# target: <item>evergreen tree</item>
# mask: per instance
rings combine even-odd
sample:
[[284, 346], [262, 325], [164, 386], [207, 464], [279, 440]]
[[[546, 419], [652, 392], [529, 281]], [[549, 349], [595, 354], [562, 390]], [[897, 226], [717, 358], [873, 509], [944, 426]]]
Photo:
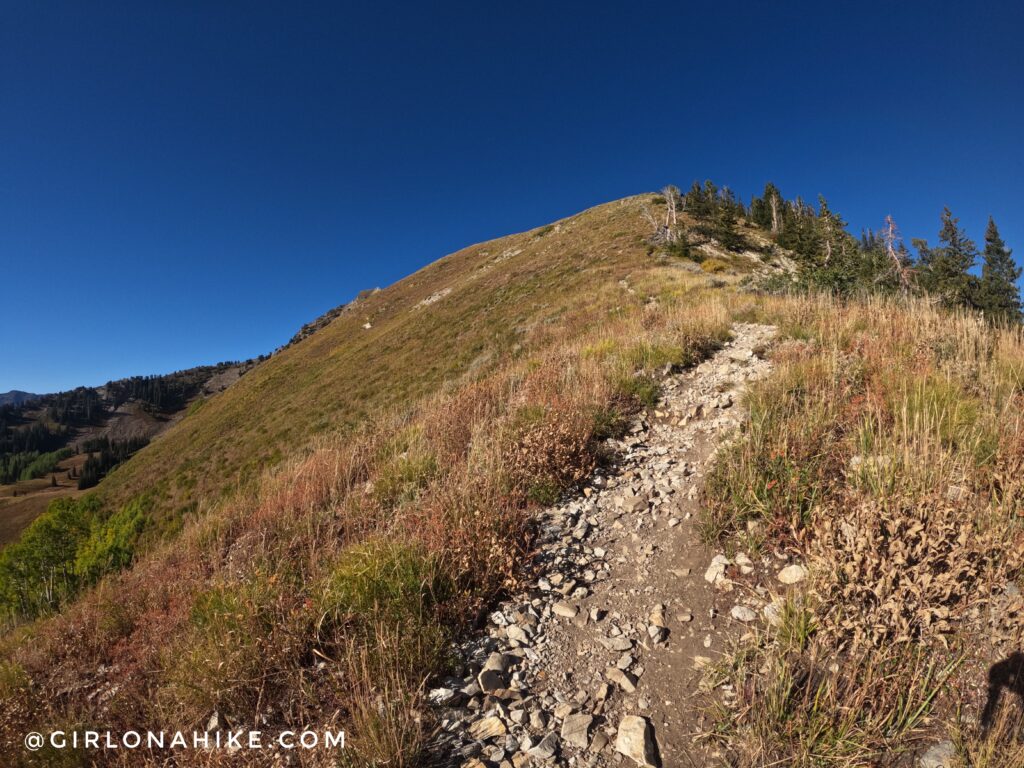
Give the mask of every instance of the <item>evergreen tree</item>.
[[1021, 322], [1021, 301], [1017, 282], [1023, 273], [1012, 258], [1012, 251], [1006, 247], [993, 220], [990, 216], [986, 230], [981, 283], [978, 292], [978, 304], [991, 319], [998, 321]]
[[699, 260], [699, 252], [692, 249], [687, 235], [685, 229], [681, 228], [674, 241], [665, 245], [665, 250], [668, 255], [678, 258], [693, 260]]
[[770, 228], [771, 220], [771, 215], [767, 204], [762, 197], [753, 196], [750, 203], [749, 210], [749, 218], [751, 223], [758, 227], [766, 230]]
[[723, 200], [723, 204], [719, 206], [715, 216], [713, 235], [723, 248], [733, 251], [741, 251], [745, 243], [744, 239], [737, 229], [737, 218], [735, 206]]
[[914, 241], [919, 250], [919, 268], [921, 283], [926, 290], [936, 295], [948, 306], [975, 306], [978, 296], [978, 280], [968, 272], [974, 266], [978, 255], [975, 243], [969, 239], [949, 209], [945, 208], [942, 214], [942, 226], [939, 234], [940, 246], [932, 249], [923, 241]]
[[708, 179], [704, 181], [704, 198], [708, 201], [712, 208], [714, 208], [718, 201], [718, 188], [712, 180]]
[[704, 190], [698, 181], [695, 180], [684, 198], [684, 210], [697, 219], [706, 219], [711, 213], [713, 200], [707, 198]]

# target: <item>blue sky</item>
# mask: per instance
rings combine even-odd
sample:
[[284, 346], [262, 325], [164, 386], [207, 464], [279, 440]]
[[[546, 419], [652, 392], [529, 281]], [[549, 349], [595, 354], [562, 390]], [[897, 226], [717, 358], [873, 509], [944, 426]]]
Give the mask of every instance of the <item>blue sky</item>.
[[0, 389], [48, 391], [269, 352], [305, 322], [368, 287], [383, 286], [464, 245], [539, 225], [611, 199], [708, 176], [748, 196], [773, 179], [787, 196], [824, 194], [858, 231], [892, 213], [906, 236], [936, 237], [942, 205], [949, 205], [978, 241], [991, 212], [1008, 243], [1023, 257], [1024, 11], [1019, 3], [502, 3], [47, 2], [8, 0], [0, 6]]

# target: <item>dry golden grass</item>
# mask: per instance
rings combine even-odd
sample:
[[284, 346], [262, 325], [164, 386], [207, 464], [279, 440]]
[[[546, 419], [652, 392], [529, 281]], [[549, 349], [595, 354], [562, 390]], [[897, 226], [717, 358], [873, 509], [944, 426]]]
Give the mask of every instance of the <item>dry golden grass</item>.
[[762, 312], [781, 326], [784, 336], [775, 356], [778, 371], [750, 394], [751, 420], [745, 436], [726, 453], [709, 479], [705, 532], [709, 539], [747, 534], [747, 520], [758, 520], [765, 542], [808, 563], [812, 574], [798, 609], [789, 611], [782, 627], [739, 655], [734, 671], [742, 706], [720, 716], [719, 727], [741, 765], [894, 765], [921, 744], [961, 728], [961, 754], [970, 766], [1020, 758], [1019, 734], [997, 740], [979, 735], [987, 668], [1020, 649], [1024, 612], [1015, 584], [1024, 566], [1024, 538], [1019, 518], [1022, 433], [1020, 415], [1023, 352], [1020, 329], [994, 329], [971, 314], [942, 312], [923, 302], [875, 299], [842, 304], [827, 298], [792, 298], [765, 301]]
[[[58, 616], [21, 627], [1, 641], [6, 665], [0, 679], [0, 735], [11, 758], [44, 762], [55, 755], [26, 756], [19, 743], [23, 731], [67, 723], [153, 729], [201, 728], [214, 711], [229, 726], [259, 724], [266, 730], [300, 727], [345, 727], [352, 735], [345, 758], [354, 764], [412, 765], [420, 756], [431, 724], [421, 696], [428, 676], [444, 671], [451, 634], [471, 624], [498, 594], [521, 579], [531, 543], [528, 508], [563, 493], [602, 460], [600, 438], [620, 428], [641, 397], [654, 391], [663, 366], [698, 361], [726, 338], [733, 315], [750, 309], [751, 299], [701, 287], [705, 278], [655, 266], [633, 282], [641, 300], [620, 302], [611, 313], [601, 300], [529, 347], [532, 352], [505, 360], [491, 372], [457, 382], [405, 409], [383, 408], [347, 434], [324, 439], [223, 504], [216, 514], [189, 521], [176, 541], [158, 547], [130, 570], [107, 578]], [[241, 765], [254, 758], [244, 755], [178, 755], [177, 765]], [[338, 755], [303, 755], [309, 766], [336, 759]], [[135, 755], [133, 765], [163, 758]]]
[[210, 510], [238, 488], [255, 482], [266, 467], [279, 464], [314, 438], [349, 431], [383, 409], [402, 408], [464, 377], [475, 378], [535, 352], [579, 321], [593, 321], [616, 307], [633, 308], [647, 299], [645, 294], [631, 294], [619, 285], [620, 279], [635, 283], [657, 267], [647, 253], [640, 210], [645, 195], [599, 206], [546, 227], [475, 245], [445, 257], [393, 285], [368, 296], [317, 333], [257, 366], [226, 392], [213, 397], [103, 482], [97, 492], [112, 510], [146, 492], [157, 536], [176, 533], [184, 517]]

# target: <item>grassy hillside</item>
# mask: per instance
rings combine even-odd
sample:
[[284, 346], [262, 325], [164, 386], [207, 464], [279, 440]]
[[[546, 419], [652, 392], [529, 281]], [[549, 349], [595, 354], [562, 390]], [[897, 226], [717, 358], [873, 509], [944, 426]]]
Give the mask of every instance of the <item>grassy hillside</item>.
[[[229, 723], [265, 720], [270, 727], [343, 725], [353, 733], [351, 759], [409, 766], [419, 755], [430, 725], [421, 715], [422, 681], [447, 667], [446, 643], [519, 576], [531, 541], [527, 510], [550, 502], [604, 460], [601, 439], [624, 428], [632, 411], [657, 399], [658, 371], [699, 361], [727, 336], [730, 319], [751, 301], [727, 289], [733, 276], [724, 259], [714, 262], [715, 275], [649, 247], [640, 208], [650, 196], [605, 205], [549, 227], [466, 249], [381, 292], [251, 372], [223, 395], [212, 398], [106, 480], [99, 496], [109, 511], [98, 515], [95, 500], [54, 509], [28, 531], [19, 563], [60, 563], [64, 576], [90, 588], [58, 614], [10, 630], [1, 643], [0, 732], [11, 756], [44, 763], [54, 755], [24, 755], [16, 736], [30, 725], [71, 722], [154, 729], [203, 725], [215, 710]], [[181, 522], [182, 534], [141, 556], [132, 543], [155, 520], [167, 530]], [[160, 477], [155, 505], [122, 502], [146, 491]], [[217, 514], [178, 517], [184, 505], [199, 501]], [[289, 451], [292, 455], [271, 472], [259, 468]], [[243, 492], [228, 493], [239, 477], [251, 479]], [[749, 272], [751, 263], [737, 256], [736, 267]]]
[[690, 254], [702, 264], [651, 244], [651, 230], [644, 211], [665, 206], [664, 198], [650, 194], [607, 204], [539, 229], [474, 246], [444, 258], [387, 289], [363, 293], [358, 301], [307, 326], [290, 345], [252, 368], [224, 391], [194, 400], [173, 426], [106, 476], [97, 490], [74, 502], [53, 503], [15, 543], [0, 551], [0, 620], [21, 621], [57, 610], [104, 574], [130, 565], [136, 557], [180, 533], [186, 523], [254, 492], [268, 469], [313, 447], [319, 438], [352, 436], [380, 420], [404, 416], [427, 396], [452, 391], [542, 353], [565, 337], [615, 320], [681, 290], [680, 285], [725, 285], [740, 274], [765, 266], [759, 254], [723, 253], [708, 242]]
[[371, 294], [321, 330], [265, 361], [222, 395], [201, 403], [178, 425], [103, 482], [99, 496], [114, 509], [146, 491], [152, 492], [152, 515], [170, 528], [201, 502], [212, 504], [233, 489], [257, 478], [262, 468], [276, 463], [314, 437], [352, 428], [378, 409], [407, 404], [467, 374], [478, 375], [523, 354], [580, 317], [595, 317], [631, 297], [619, 281], [638, 279], [655, 265], [644, 238], [649, 234], [639, 208], [651, 195], [606, 204], [546, 227], [476, 245], [446, 257], [390, 287]]
[[[774, 373], [749, 392], [749, 426], [721, 450], [705, 486], [703, 529], [714, 548], [805, 562], [807, 579], [788, 591], [773, 583], [762, 588], [777, 610], [707, 670], [707, 734], [735, 766], [904, 766], [920, 744], [951, 737], [958, 766], [1024, 766], [1016, 678], [1022, 628], [1021, 486], [1024, 349], [1021, 331], [909, 296], [837, 299], [737, 291], [740, 274], [763, 267], [761, 258], [699, 243], [701, 264], [679, 257], [680, 240], [652, 248], [646, 196], [601, 206], [555, 225], [469, 248], [357, 303], [204, 403], [105, 481], [99, 495], [53, 507], [0, 562], [4, 605], [17, 607], [45, 587], [46, 601], [23, 608], [0, 641], [0, 751], [9, 764], [48, 765], [66, 755], [22, 750], [24, 732], [66, 726], [162, 730], [201, 728], [214, 716], [228, 728], [256, 722], [268, 730], [344, 727], [349, 734], [346, 765], [419, 765], [434, 722], [424, 702], [425, 683], [451, 670], [450, 644], [525, 575], [534, 542], [530, 511], [573, 489], [608, 457], [604, 437], [624, 434], [637, 411], [657, 403], [661, 373], [702, 360], [727, 338], [732, 322], [757, 320], [779, 326]], [[255, 758], [244, 753], [174, 754], [175, 765], [248, 765]], [[168, 754], [103, 753], [103, 764], [164, 765]], [[742, 235], [773, 262], [787, 257], [744, 223]], [[335, 765], [338, 753], [306, 754], [303, 765]]]

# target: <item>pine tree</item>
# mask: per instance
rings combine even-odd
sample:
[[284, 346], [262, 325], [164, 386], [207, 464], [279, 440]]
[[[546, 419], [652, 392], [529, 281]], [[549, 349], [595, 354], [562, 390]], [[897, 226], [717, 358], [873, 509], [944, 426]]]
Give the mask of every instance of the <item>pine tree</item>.
[[715, 219], [713, 234], [723, 248], [733, 251], [741, 251], [745, 243], [744, 239], [737, 229], [737, 219], [735, 207], [731, 204], [726, 203], [719, 206]]
[[712, 201], [708, 200], [702, 187], [699, 182], [695, 180], [684, 198], [684, 210], [688, 212], [693, 218], [702, 219], [707, 218], [711, 212]]
[[950, 306], [977, 306], [978, 280], [968, 272], [974, 265], [978, 255], [975, 243], [968, 238], [965, 232], [959, 225], [959, 220], [953, 217], [948, 207], [942, 212], [942, 226], [939, 234], [940, 246], [932, 249], [923, 241], [914, 241], [919, 250], [919, 267], [922, 286], [928, 291], [941, 298], [944, 303]]
[[805, 268], [813, 270], [812, 281], [833, 291], [844, 293], [850, 292], [858, 278], [857, 272], [858, 264], [852, 239], [846, 231], [846, 224], [838, 213], [831, 210], [824, 196], [819, 196], [818, 213], [809, 227], [809, 218], [802, 217], [803, 222], [798, 232], [803, 230], [804, 242], [797, 250], [805, 252]]
[[979, 305], [992, 320], [999, 321], [1020, 322], [1022, 306], [1017, 282], [1023, 272], [1012, 259], [1012, 251], [1008, 249], [1000, 236], [994, 220], [990, 216], [985, 235], [984, 261], [982, 269], [982, 277], [979, 290]]

